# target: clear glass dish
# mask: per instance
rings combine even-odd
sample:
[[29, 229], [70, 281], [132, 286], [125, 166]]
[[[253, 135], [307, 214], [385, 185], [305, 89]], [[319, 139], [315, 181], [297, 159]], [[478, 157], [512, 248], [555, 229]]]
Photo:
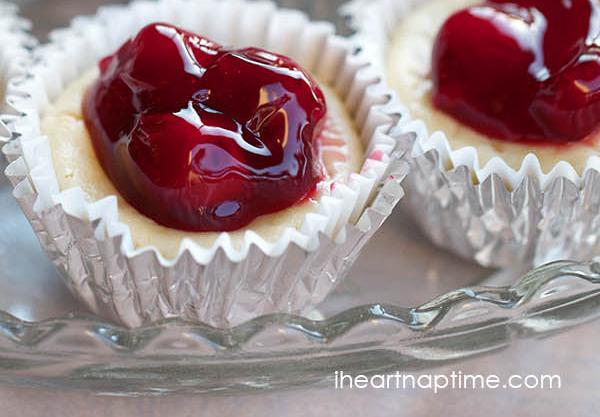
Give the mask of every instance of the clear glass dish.
[[[42, 253], [34, 236], [11, 195], [7, 183], [0, 184], [0, 347], [0, 382], [87, 390], [118, 395], [158, 395], [166, 393], [231, 393], [280, 388], [322, 382], [332, 378], [335, 370], [364, 373], [431, 368], [505, 348], [519, 339], [552, 334], [596, 318], [600, 311], [600, 264], [564, 262], [552, 264], [527, 274], [525, 266], [503, 271], [486, 270], [432, 247], [421, 235], [401, 208], [371, 243], [347, 281], [317, 310], [307, 317], [277, 315], [259, 318], [232, 330], [219, 330], [205, 326], [176, 322], [130, 331], [89, 316], [67, 292], [52, 266]], [[36, 34], [43, 38], [50, 28], [66, 23], [72, 15], [92, 11], [100, 2], [76, 2], [71, 0], [23, 1], [24, 14], [33, 20]], [[289, 1], [281, 3], [303, 7], [316, 17], [335, 19], [338, 1]]]

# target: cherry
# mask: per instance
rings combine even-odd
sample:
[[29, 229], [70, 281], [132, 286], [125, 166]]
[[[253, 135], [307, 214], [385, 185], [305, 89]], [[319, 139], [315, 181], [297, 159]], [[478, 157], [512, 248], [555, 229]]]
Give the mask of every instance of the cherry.
[[307, 73], [289, 58], [256, 48], [236, 50], [224, 48], [202, 37], [165, 24], [152, 24], [142, 29], [135, 38], [127, 42], [114, 54], [101, 61], [99, 78], [86, 95], [83, 106], [84, 117], [96, 152], [105, 171], [125, 199], [142, 213], [165, 226], [187, 231], [204, 232], [234, 231], [248, 225], [258, 217], [288, 208], [304, 200], [314, 192], [322, 174], [315, 137], [326, 114], [326, 103], [322, 92]]
[[600, 19], [600, 6], [596, 0], [489, 0], [481, 5], [461, 10], [448, 18], [439, 33], [434, 46], [432, 72], [434, 86], [433, 97], [434, 105], [462, 122], [487, 135], [509, 141], [524, 141], [540, 143], [564, 143], [583, 140], [597, 129], [597, 121], [600, 116], [597, 90], [600, 86], [593, 82], [585, 84], [594, 90], [578, 88], [580, 81], [595, 79], [598, 69], [596, 64], [582, 63], [586, 56], [595, 55]]
[[542, 89], [532, 103], [531, 112], [538, 124], [548, 130], [548, 135], [554, 135], [558, 137], [568, 137], [573, 131], [592, 132], [597, 128], [600, 111], [600, 56], [596, 52], [581, 56], [578, 62], [570, 66], [558, 77]]

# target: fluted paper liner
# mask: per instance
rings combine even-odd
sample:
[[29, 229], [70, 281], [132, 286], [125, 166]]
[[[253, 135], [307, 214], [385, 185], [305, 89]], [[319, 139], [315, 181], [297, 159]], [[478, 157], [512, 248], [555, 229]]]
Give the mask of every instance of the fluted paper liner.
[[[547, 173], [543, 172], [538, 157], [532, 153], [526, 156], [518, 169], [514, 169], [498, 156], [481, 166], [476, 147], [453, 149], [445, 133], [439, 131], [431, 133], [422, 121], [412, 119], [409, 111], [404, 109], [399, 125], [403, 133], [412, 135], [415, 141], [410, 160], [411, 172], [406, 181], [407, 201], [411, 212], [424, 231], [436, 244], [483, 265], [505, 267], [521, 263], [538, 265], [558, 259], [589, 260], [600, 252], [600, 157], [589, 156], [582, 176], [566, 161], [559, 162]], [[380, 71], [384, 72], [387, 51], [397, 24], [420, 2], [415, 0], [354, 0], [343, 7], [356, 32], [353, 41]]]
[[[30, 23], [24, 19], [18, 16], [16, 5], [0, 1], [0, 112], [4, 113], [9, 108], [6, 104], [4, 95], [7, 88], [6, 82], [11, 78], [24, 73], [28, 65], [31, 53], [31, 48], [37, 43], [29, 33]], [[2, 146], [10, 134], [5, 128], [0, 133], [0, 146]], [[6, 114], [2, 114], [0, 122], [9, 123], [14, 119], [14, 115]], [[4, 170], [6, 164], [4, 159], [0, 157], [0, 169]], [[3, 177], [0, 182], [4, 181]]]
[[[302, 312], [322, 301], [347, 273], [362, 248], [389, 215], [402, 196], [400, 184], [407, 170], [401, 159], [407, 138], [391, 137], [397, 121], [397, 104], [362, 56], [355, 54], [347, 41], [335, 36], [331, 24], [311, 23], [301, 12], [276, 9], [270, 2], [162, 0], [135, 2], [128, 6], [112, 6], [101, 9], [95, 17], [76, 18], [69, 28], [53, 33], [50, 44], [37, 51], [37, 61], [25, 76], [13, 82], [9, 91], [10, 103], [21, 116], [11, 127], [15, 139], [3, 150], [12, 163], [5, 171], [15, 187], [14, 192], [46, 252], [65, 276], [69, 288], [97, 314], [133, 327], [175, 317], [203, 322], [218, 327], [228, 327], [258, 316], [275, 312]], [[39, 132], [40, 115], [67, 84], [105, 55], [111, 53], [143, 26], [154, 21], [171, 22], [225, 44], [258, 46], [292, 56], [321, 80], [330, 84], [344, 101], [360, 130], [365, 150], [365, 162], [361, 172], [351, 175], [347, 181], [336, 183], [331, 195], [321, 198], [317, 213], [308, 214], [301, 229], [288, 228], [276, 242], [268, 242], [253, 231], [247, 231], [241, 248], [233, 247], [228, 233], [223, 233], [211, 248], [201, 247], [190, 240], [183, 240], [177, 259], [165, 259], [155, 247], [135, 248], [127, 225], [120, 223], [116, 196], [89, 203], [80, 189], [60, 190], [54, 171], [49, 143]]]

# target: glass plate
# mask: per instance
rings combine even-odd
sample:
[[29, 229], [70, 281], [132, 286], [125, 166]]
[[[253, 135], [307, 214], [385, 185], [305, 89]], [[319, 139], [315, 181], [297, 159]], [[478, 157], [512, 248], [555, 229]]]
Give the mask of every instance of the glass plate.
[[[68, 293], [52, 266], [42, 253], [34, 236], [11, 195], [7, 183], [0, 184], [0, 357], [0, 381], [5, 383], [83, 389], [117, 395], [158, 395], [171, 392], [184, 393], [210, 392], [223, 393], [280, 388], [325, 381], [331, 378], [335, 370], [365, 373], [405, 370], [421, 370], [502, 349], [519, 339], [551, 334], [596, 318], [600, 310], [600, 264], [561, 262], [543, 267], [526, 275], [523, 267], [502, 271], [486, 270], [433, 247], [421, 236], [402, 207], [370, 244], [349, 278], [320, 308], [307, 317], [280, 315], [259, 318], [232, 330], [219, 330], [205, 326], [176, 322], [130, 331], [89, 316]], [[37, 35], [43, 38], [51, 27], [66, 24], [72, 15], [90, 12], [101, 2], [78, 2], [73, 0], [23, 1], [24, 14], [33, 20]], [[283, 1], [287, 5], [302, 7], [316, 17], [334, 19], [339, 1]]]

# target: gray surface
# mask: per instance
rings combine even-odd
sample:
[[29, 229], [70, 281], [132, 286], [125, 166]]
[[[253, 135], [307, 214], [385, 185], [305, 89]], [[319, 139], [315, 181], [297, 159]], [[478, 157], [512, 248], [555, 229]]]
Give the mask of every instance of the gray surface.
[[[590, 416], [596, 414], [595, 401], [600, 388], [600, 361], [595, 357], [600, 338], [598, 324], [590, 324], [565, 334], [548, 339], [522, 342], [494, 355], [476, 359], [438, 371], [449, 372], [453, 369], [471, 373], [511, 374], [544, 373], [561, 374], [564, 388], [560, 391], [450, 391], [439, 394], [416, 391], [354, 391], [336, 392], [330, 388], [310, 388], [240, 397], [171, 397], [156, 399], [136, 399], [93, 396], [84, 393], [8, 387], [0, 387], [0, 416], [143, 416], [254, 415], [260, 416], [278, 414], [288, 416], [322, 415], [327, 416], [377, 416], [400, 415], [423, 416], [440, 415], [527, 416], [532, 415]], [[414, 305], [454, 288], [472, 284], [489, 276], [491, 272], [454, 258], [450, 255], [434, 249], [425, 241], [407, 218], [399, 213], [373, 241], [347, 283], [324, 308], [324, 314], [333, 313], [340, 306], [356, 301], [355, 294], [361, 294], [360, 302], [389, 302]], [[27, 319], [48, 317], [78, 309], [55, 276], [50, 272], [25, 281], [16, 274], [2, 284], [0, 295], [0, 308], [6, 307], [13, 313]], [[42, 37], [49, 28], [68, 22], [68, 15], [93, 12], [94, 1], [49, 0], [42, 3], [27, 1], [23, 8], [26, 15], [35, 20], [36, 33]], [[0, 252], [4, 249], [3, 260], [12, 259], [20, 245], [31, 245], [32, 235], [20, 234], [19, 241], [0, 241]], [[499, 283], [511, 280], [519, 271], [493, 275], [490, 282]], [[21, 261], [52, 271], [41, 256]], [[340, 2], [314, 0], [307, 3], [316, 8], [333, 9], [332, 4]], [[394, 259], [390, 259], [390, 248], [395, 248]], [[7, 230], [0, 230], [0, 236], [7, 236]], [[2, 268], [11, 268], [9, 264], [2, 263]], [[8, 195], [2, 193], [1, 199], [9, 199]]]

